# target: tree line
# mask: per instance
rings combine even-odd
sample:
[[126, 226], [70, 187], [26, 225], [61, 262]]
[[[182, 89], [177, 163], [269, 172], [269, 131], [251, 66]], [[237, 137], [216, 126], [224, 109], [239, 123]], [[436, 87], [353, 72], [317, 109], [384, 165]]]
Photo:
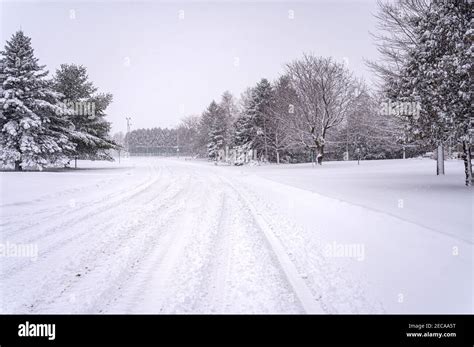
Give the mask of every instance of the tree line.
[[285, 73], [272, 82], [263, 77], [256, 85], [245, 90], [239, 98], [235, 98], [229, 91], [225, 91], [219, 100], [211, 102], [201, 115], [192, 115], [185, 118], [175, 129], [167, 130], [169, 143], [160, 135], [164, 130], [159, 128], [134, 130], [127, 135], [126, 140], [132, 154], [157, 151], [161, 147], [180, 149], [182, 153], [206, 157], [217, 162], [226, 160], [226, 149], [234, 152], [237, 159], [252, 151], [252, 159], [268, 162], [305, 162], [311, 160], [322, 165], [323, 158], [342, 159], [345, 154], [348, 158], [375, 159], [395, 158], [402, 155], [403, 147], [397, 140], [393, 121], [380, 113], [378, 97], [371, 92], [363, 81], [356, 79], [345, 65], [332, 59], [306, 54], [303, 58], [287, 64]]
[[239, 156], [250, 151], [257, 160], [272, 162], [297, 162], [311, 160], [321, 165], [324, 159], [381, 159], [413, 156], [437, 149], [437, 174], [444, 174], [444, 155], [446, 150], [461, 153], [465, 168], [466, 185], [472, 185], [471, 147], [473, 142], [473, 120], [471, 112], [472, 81], [470, 77], [474, 37], [471, 27], [473, 4], [468, 1], [397, 0], [392, 2], [379, 1], [377, 16], [380, 31], [374, 38], [382, 60], [366, 62], [378, 78], [378, 87], [371, 91], [364, 82], [355, 78], [346, 65], [331, 58], [305, 54], [301, 58], [287, 64], [281, 76], [271, 83], [265, 78], [244, 92], [238, 101], [226, 91], [219, 102], [212, 101], [202, 115], [187, 117], [176, 129], [177, 133], [187, 130], [187, 150], [217, 161], [223, 159], [222, 152], [229, 147]]
[[17, 172], [27, 168], [42, 169], [47, 167], [69, 165], [71, 160], [84, 159], [101, 159], [112, 160], [109, 151], [119, 147], [109, 136], [111, 125], [106, 119], [106, 109], [112, 101], [112, 94], [101, 93], [88, 78], [87, 69], [83, 66], [71, 64], [62, 64], [52, 78], [48, 78], [48, 73], [35, 56], [31, 43], [31, 39], [19, 30], [6, 43], [5, 48], [0, 54], [0, 160], [4, 167], [13, 167]]

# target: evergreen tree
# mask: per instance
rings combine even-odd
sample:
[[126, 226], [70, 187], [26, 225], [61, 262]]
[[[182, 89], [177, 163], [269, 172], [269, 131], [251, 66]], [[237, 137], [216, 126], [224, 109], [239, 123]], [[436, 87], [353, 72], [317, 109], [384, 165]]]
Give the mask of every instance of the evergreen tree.
[[249, 116], [245, 114], [241, 114], [238, 118], [234, 124], [233, 138], [233, 142], [234, 146], [242, 146], [246, 145], [252, 148], [252, 132], [253, 128], [252, 124], [252, 120]]
[[227, 125], [225, 115], [223, 111], [215, 101], [212, 101], [205, 113], [202, 117], [209, 121], [209, 128], [207, 144], [208, 157], [216, 161], [219, 159], [219, 151], [224, 149], [225, 143], [225, 138]]
[[209, 158], [213, 159], [217, 162], [219, 159], [219, 151], [224, 149], [225, 137], [225, 133], [223, 128], [219, 126], [219, 117], [212, 126], [209, 134], [208, 153]]
[[52, 90], [45, 78], [48, 73], [38, 62], [31, 44], [31, 39], [21, 31], [17, 31], [6, 44], [5, 49], [2, 53], [3, 64], [0, 73], [2, 80], [2, 91], [0, 98], [1, 113], [0, 118], [0, 158], [4, 165], [14, 165], [15, 170], [21, 170], [26, 167], [34, 167], [40, 169], [51, 165], [64, 164], [68, 159], [68, 154], [75, 149], [75, 145], [71, 142], [71, 125], [67, 118], [67, 111], [59, 99], [60, 95]]
[[273, 89], [270, 83], [265, 79], [261, 79], [254, 88], [248, 90], [244, 96], [242, 113], [235, 122], [234, 127], [233, 140], [235, 145], [240, 146], [245, 146], [246, 149], [252, 149], [257, 150], [258, 155], [268, 161], [269, 146], [268, 141], [269, 134], [268, 123], [272, 114], [273, 96]]
[[387, 94], [393, 98], [403, 102], [418, 102], [420, 106], [420, 113], [405, 115], [406, 133], [412, 137], [425, 140], [434, 145], [441, 145], [451, 138], [462, 143], [465, 153], [466, 184], [470, 186], [472, 178], [472, 170], [470, 161], [469, 118], [471, 111], [471, 95], [472, 85], [470, 77], [473, 50], [472, 37], [472, 3], [452, 1], [437, 1], [432, 3], [425, 15], [419, 17], [414, 30], [418, 44], [410, 52], [399, 77], [391, 78]]
[[212, 104], [214, 109], [214, 103], [217, 108], [217, 105], [214, 101], [207, 109], [207, 110], [202, 113], [199, 123], [198, 130], [198, 147], [200, 150], [200, 154], [204, 156], [208, 156], [208, 149], [209, 137], [214, 119], [212, 112], [209, 112]]
[[254, 129], [253, 134], [253, 144], [255, 149], [260, 153], [260, 158], [263, 154], [264, 160], [268, 160], [268, 140], [269, 134], [268, 127], [269, 119], [271, 116], [274, 99], [273, 98], [273, 89], [268, 80], [264, 78], [259, 81], [253, 91], [252, 97], [248, 111], [248, 115], [251, 117]]
[[65, 97], [65, 102], [73, 112], [71, 119], [74, 125], [73, 140], [77, 146], [74, 154], [75, 158], [90, 159], [97, 159], [114, 160], [107, 151], [111, 149], [118, 149], [118, 145], [111, 139], [109, 134], [111, 127], [110, 123], [105, 119], [106, 115], [105, 111], [112, 100], [112, 94], [97, 93], [97, 88], [89, 81], [86, 67], [75, 65], [62, 64], [54, 76], [54, 88]]
[[232, 143], [233, 147], [240, 147], [248, 144], [250, 149], [252, 142], [252, 128], [251, 118], [248, 114], [247, 110], [249, 109], [253, 91], [252, 88], [247, 88], [241, 95], [239, 103], [239, 111], [235, 120], [233, 124], [232, 131]]

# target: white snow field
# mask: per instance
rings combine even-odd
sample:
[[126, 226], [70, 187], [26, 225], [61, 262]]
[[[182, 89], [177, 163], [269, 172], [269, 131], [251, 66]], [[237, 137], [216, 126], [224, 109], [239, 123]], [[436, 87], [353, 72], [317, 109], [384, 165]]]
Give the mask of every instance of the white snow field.
[[[310, 164], [233, 167], [197, 161], [148, 157], [127, 159], [117, 163], [79, 161], [79, 170], [32, 172], [0, 172], [0, 313], [469, 313], [473, 313], [473, 190], [463, 186], [462, 161], [447, 161], [445, 177], [434, 176], [435, 162], [427, 159], [350, 162], [325, 162], [321, 168]], [[31, 250], [20, 254], [21, 247]]]

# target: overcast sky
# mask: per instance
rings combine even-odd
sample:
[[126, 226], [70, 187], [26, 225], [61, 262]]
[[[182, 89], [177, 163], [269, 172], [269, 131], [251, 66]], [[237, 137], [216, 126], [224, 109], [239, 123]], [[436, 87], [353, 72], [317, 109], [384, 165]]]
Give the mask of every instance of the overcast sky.
[[114, 101], [107, 111], [113, 124], [113, 132], [126, 130], [125, 116], [132, 116], [132, 128], [176, 125], [183, 116], [201, 113], [213, 98], [217, 101], [226, 89], [236, 96], [263, 77], [274, 80], [283, 72], [285, 63], [300, 57], [304, 51], [348, 62], [349, 68], [358, 76], [370, 81], [373, 77], [362, 59], [376, 59], [377, 53], [369, 32], [375, 32], [375, 0], [347, 0], [302, 2], [284, 1], [273, 2], [231, 1], [223, 4], [209, 1], [167, 2], [108, 1], [92, 2], [53, 1], [49, 2], [23, 1], [0, 1], [0, 38], [2, 47], [15, 31], [21, 28], [31, 38], [36, 55], [52, 74], [61, 63], [77, 63], [87, 67], [90, 78], [101, 91], [113, 93]]

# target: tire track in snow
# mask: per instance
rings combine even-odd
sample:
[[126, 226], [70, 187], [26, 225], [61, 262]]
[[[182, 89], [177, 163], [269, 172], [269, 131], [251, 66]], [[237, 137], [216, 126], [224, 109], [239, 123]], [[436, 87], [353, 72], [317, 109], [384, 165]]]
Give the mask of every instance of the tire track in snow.
[[[340, 259], [336, 263], [324, 255], [324, 249], [326, 245], [313, 230], [308, 230], [293, 222], [285, 216], [285, 211], [278, 208], [278, 203], [274, 204], [271, 200], [265, 198], [264, 190], [255, 190], [256, 186], [240, 181], [240, 187], [247, 197], [257, 205], [262, 207], [260, 211], [278, 239], [284, 247], [288, 255], [295, 265], [305, 276], [310, 288], [325, 312], [330, 313], [364, 313], [385, 312], [384, 308], [378, 300], [372, 297], [369, 286], [370, 282], [368, 278], [361, 278], [350, 273], [347, 268], [348, 264]], [[263, 192], [263, 200], [261, 195]]]
[[[234, 192], [215, 176], [206, 173], [197, 175], [197, 193], [190, 197], [189, 208], [185, 211], [186, 218], [172, 227], [187, 231], [168, 254], [164, 254], [147, 281], [140, 281], [142, 289], [136, 297], [140, 298], [138, 303], [135, 298], [127, 306], [127, 312], [148, 313], [180, 313], [267, 312], [301, 312], [302, 308], [294, 292], [254, 221], [241, 201], [234, 197]], [[207, 197], [203, 202], [198, 199], [203, 196]]]
[[228, 307], [228, 296], [227, 294], [230, 269], [230, 245], [233, 241], [230, 231], [223, 221], [223, 217], [227, 204], [227, 196], [223, 195], [218, 223], [216, 227], [213, 246], [211, 250], [214, 260], [208, 264], [206, 271], [208, 271], [208, 277], [202, 285], [202, 287], [207, 288], [204, 292], [200, 300], [209, 313], [219, 313], [226, 312]]
[[[134, 186], [125, 188], [117, 192], [104, 196], [73, 209], [69, 207], [65, 208], [58, 212], [47, 215], [38, 221], [37, 215], [44, 212], [31, 213], [32, 220], [24, 219], [25, 215], [24, 214], [21, 222], [28, 225], [18, 228], [18, 216], [14, 216], [15, 219], [10, 223], [15, 223], [12, 227], [13, 230], [9, 230], [2, 225], [2, 235], [4, 238], [17, 237], [23, 233], [30, 231], [34, 228], [45, 223], [53, 223], [55, 222], [54, 218], [62, 216], [66, 212], [72, 216], [64, 222], [77, 219], [76, 215], [78, 215], [82, 218], [95, 212], [89, 210], [96, 209], [98, 205], [102, 209], [112, 208], [119, 205], [124, 202], [147, 189], [159, 180], [159, 175], [156, 175], [156, 172], [152, 171], [152, 175], [148, 177], [145, 181]], [[50, 207], [45, 212], [50, 211]], [[108, 200], [112, 200], [111, 204]], [[84, 211], [86, 213], [79, 214]]]
[[196, 189], [198, 193], [201, 186], [190, 182], [186, 189], [181, 190], [182, 199], [178, 201], [174, 200], [172, 208], [176, 210], [171, 218], [163, 220], [161, 224], [164, 228], [154, 241], [150, 243], [135, 272], [129, 274], [123, 279], [122, 284], [102, 307], [99, 312], [157, 313], [162, 311], [163, 302], [171, 294], [166, 292], [169, 284], [175, 275], [173, 271], [175, 263], [183, 253], [185, 243], [190, 241], [189, 234], [193, 224], [190, 218], [190, 210], [196, 212], [203, 204], [198, 204], [190, 198], [197, 195], [202, 197], [202, 194], [193, 193]]
[[[182, 198], [185, 187], [179, 187], [156, 207], [143, 215], [138, 223], [126, 228], [126, 238], [122, 237], [117, 238], [116, 242], [103, 242], [102, 252], [96, 251], [93, 256], [80, 260], [80, 264], [93, 264], [92, 270], [79, 278], [73, 279], [56, 298], [52, 298], [46, 306], [51, 312], [56, 312], [53, 308], [64, 309], [64, 298], [67, 293], [79, 293], [81, 297], [75, 296], [76, 303], [79, 307], [74, 310], [81, 313], [95, 313], [104, 311], [104, 303], [115, 297], [117, 292], [126, 282], [131, 270], [135, 272], [139, 270], [139, 266], [147, 263], [150, 252], [156, 244], [156, 239], [162, 236], [161, 227], [165, 227], [178, 216], [184, 205]], [[169, 202], [174, 202], [168, 207]], [[159, 211], [159, 217], [155, 216]], [[119, 259], [125, 257], [124, 261]], [[110, 251], [119, 249], [119, 251]]]
[[201, 285], [201, 298], [192, 309], [192, 312], [215, 313], [299, 313], [304, 312], [296, 294], [284, 274], [273, 252], [266, 243], [259, 226], [244, 204], [230, 187], [222, 186], [223, 196], [220, 219], [212, 247], [212, 261], [208, 262], [204, 272], [207, 276]]
[[184, 245], [182, 255], [175, 264], [174, 271], [177, 276], [169, 283], [177, 294], [163, 299], [160, 306], [160, 312], [177, 313], [192, 312], [192, 313], [209, 311], [206, 306], [203, 310], [201, 304], [204, 296], [210, 288], [204, 283], [209, 271], [209, 263], [213, 263], [217, 261], [217, 257], [213, 252], [222, 218], [225, 196], [214, 184], [210, 184], [207, 177], [201, 180], [200, 186], [205, 191], [201, 194], [206, 197], [205, 205], [199, 204], [199, 200], [195, 200], [192, 215], [194, 222], [188, 221], [185, 227], [189, 228], [188, 242]]
[[[84, 242], [92, 242], [91, 230], [96, 234], [108, 234], [115, 237], [117, 233], [110, 230], [120, 230], [121, 227], [115, 227], [122, 223], [126, 224], [127, 222], [117, 218], [115, 210], [106, 210], [101, 212], [103, 214], [113, 214], [108, 218], [101, 217], [102, 221], [98, 224], [96, 219], [83, 219], [69, 228], [67, 234], [62, 232], [64, 230], [59, 231], [61, 238], [58, 239], [56, 233], [51, 233], [52, 240], [48, 243], [42, 242], [39, 248], [39, 255], [42, 261], [55, 254], [60, 253], [64, 253], [64, 247], [68, 245], [74, 246], [76, 244], [80, 245], [83, 238], [89, 238]], [[17, 264], [12, 267], [7, 266], [8, 272], [1, 271], [2, 278], [6, 279], [25, 268], [33, 266], [29, 259], [23, 259], [23, 261], [18, 263], [18, 259], [16, 259]], [[139, 205], [147, 206], [149, 204], [154, 203], [155, 200], [163, 198], [161, 195], [153, 195], [150, 199]], [[170, 182], [164, 189], [167, 190], [171, 184]], [[127, 209], [120, 205], [120, 209]], [[70, 253], [74, 255], [74, 248]], [[168, 199], [173, 199], [174, 195]], [[100, 214], [96, 214], [95, 217]]]
[[101, 312], [165, 313], [204, 312], [213, 313], [235, 312], [301, 312], [302, 309], [286, 279], [274, 259], [272, 252], [268, 250], [265, 241], [255, 229], [255, 223], [251, 217], [246, 216], [247, 210], [242, 211], [242, 202], [235, 199], [232, 191], [217, 178], [195, 173], [192, 179], [192, 188], [183, 193], [186, 197], [184, 210], [180, 211], [178, 217], [169, 221], [163, 234], [157, 241], [151, 255], [146, 257], [135, 273], [125, 280], [118, 294], [105, 305]]
[[[123, 179], [119, 174], [117, 177], [109, 178], [104, 179], [95, 183], [75, 188], [67, 189], [50, 194], [46, 194], [31, 200], [12, 202], [13, 203], [0, 204], [0, 208], [4, 211], [6, 209], [11, 208], [15, 208], [19, 206], [26, 206], [35, 204], [65, 196], [65, 195], [76, 194], [85, 190], [88, 190], [98, 185], [106, 184], [110, 184], [117, 180]], [[55, 173], [55, 175], [68, 175], [68, 173]], [[124, 173], [127, 174], [132, 170], [129, 170]], [[50, 172], [46, 172], [47, 175]]]
[[306, 313], [325, 313], [319, 302], [314, 297], [311, 290], [299, 273], [296, 267], [291, 260], [278, 239], [273, 232], [263, 216], [258, 211], [248, 198], [239, 190], [234, 185], [229, 179], [220, 175], [219, 178], [226, 183], [238, 196], [250, 212], [266, 240], [269, 248], [273, 251], [279, 264], [289, 283], [293, 289], [296, 295], [303, 307]]
[[[91, 230], [98, 232], [105, 232], [118, 223], [117, 217], [121, 218], [122, 214], [116, 215], [117, 210], [109, 208], [112, 206], [127, 211], [127, 206], [123, 204], [139, 197], [143, 198], [143, 194], [148, 195], [151, 191], [143, 189], [130, 195], [120, 203], [100, 207], [96, 209], [94, 213], [84, 216], [82, 213], [79, 217], [75, 215], [66, 221], [61, 221], [52, 227], [46, 225], [33, 239], [17, 241], [14, 242], [22, 243], [37, 244], [38, 248], [39, 257], [44, 258], [48, 257], [51, 253], [60, 251], [64, 245], [91, 235]], [[8, 272], [4, 272], [4, 269], [0, 269], [3, 277], [7, 278], [13, 273], [24, 267], [31, 266], [30, 259], [20, 259], [6, 259], [18, 263], [13, 269], [7, 265]], [[97, 217], [106, 214], [112, 214], [109, 219], [102, 218], [101, 224], [97, 224]], [[153, 201], [157, 197], [153, 196], [141, 205], [146, 205]], [[155, 180], [148, 188], [152, 187], [157, 182]]]
[[[47, 298], [56, 290], [55, 285], [61, 286], [62, 282], [57, 280], [56, 274], [61, 274], [61, 270], [65, 275], [63, 279], [67, 283], [71, 271], [68, 267], [72, 261], [72, 267], [81, 268], [80, 264], [86, 261], [82, 259], [91, 259], [92, 255], [96, 254], [98, 263], [105, 256], [108, 250], [113, 249], [114, 245], [123, 241], [119, 234], [110, 232], [111, 224], [106, 221], [102, 221], [102, 225], [93, 225], [97, 220], [91, 219], [89, 227], [94, 231], [93, 235], [87, 233], [89, 230], [83, 224], [79, 224], [68, 230], [69, 234], [73, 234], [75, 243], [70, 237], [67, 242], [61, 241], [61, 244], [55, 243], [51, 250], [52, 254], [44, 254], [37, 263], [30, 263], [24, 264], [23, 269], [27, 270], [26, 275], [17, 267], [8, 269], [8, 275], [14, 276], [9, 282], [13, 284], [25, 283], [29, 279], [28, 273], [32, 271], [35, 272], [45, 273], [47, 279], [45, 284], [39, 292], [44, 293], [39, 295], [37, 290], [36, 296], [40, 298], [42, 294]], [[160, 208], [173, 201], [180, 192], [181, 185], [177, 185], [177, 189], [167, 190], [168, 195], [162, 195], [162, 191], [153, 190], [149, 192], [154, 196], [151, 201], [158, 199], [159, 204], [155, 208]], [[129, 231], [141, 232], [140, 225], [128, 227], [126, 223], [124, 227], [117, 229], [125, 232]], [[151, 215], [152, 211], [144, 211], [146, 212], [143, 216], [143, 220], [152, 223], [153, 219]], [[55, 264], [60, 264], [58, 269], [54, 269], [53, 273], [48, 271], [48, 266], [51, 262]], [[90, 238], [84, 243], [78, 243], [78, 237], [81, 236]], [[116, 225], [127, 219], [127, 214], [123, 214], [122, 219], [116, 221]], [[177, 180], [166, 181], [167, 187], [177, 182]], [[77, 230], [82, 227], [82, 234], [75, 237]], [[65, 264], [62, 262], [69, 257], [70, 261]], [[27, 310], [30, 311], [39, 305], [34, 305]], [[111, 210], [112, 216], [119, 211]], [[56, 253], [56, 260], [50, 259]], [[136, 238], [136, 233], [128, 236]], [[97, 240], [97, 235], [103, 236]], [[1, 278], [6, 279], [6, 273]], [[110, 237], [104, 239], [104, 235]], [[1, 298], [6, 300], [6, 296]], [[5, 284], [6, 280], [1, 283]], [[128, 209], [124, 206], [124, 210]], [[87, 247], [85, 250], [83, 245]], [[102, 254], [98, 254], [102, 250]], [[91, 266], [89, 263], [89, 271]], [[32, 300], [24, 300], [30, 302]]]

